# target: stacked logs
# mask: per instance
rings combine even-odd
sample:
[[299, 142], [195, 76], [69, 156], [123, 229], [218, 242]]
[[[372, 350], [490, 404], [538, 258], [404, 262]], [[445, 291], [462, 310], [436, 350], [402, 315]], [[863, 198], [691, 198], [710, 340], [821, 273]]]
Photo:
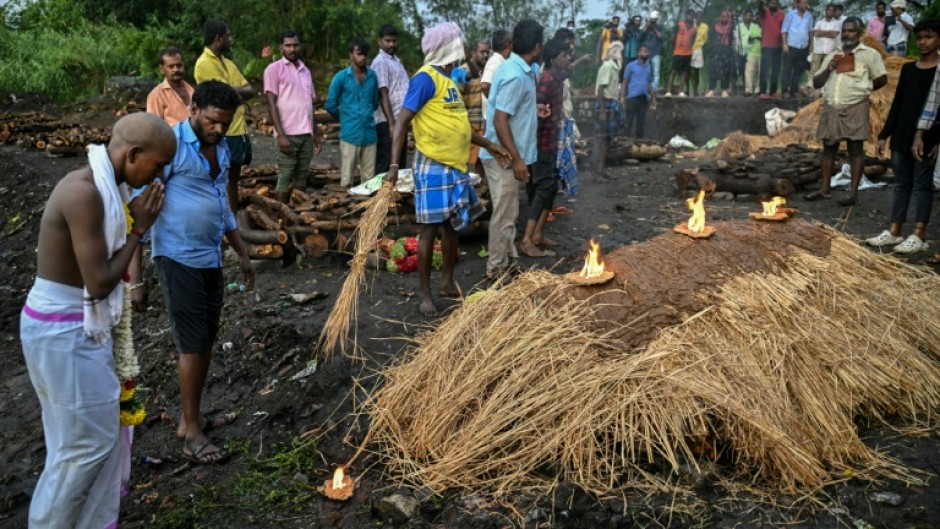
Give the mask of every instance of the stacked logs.
[[[764, 149], [753, 155], [743, 154], [717, 160], [710, 164], [690, 169], [679, 170], [676, 174], [677, 186], [682, 193], [689, 188], [738, 194], [765, 196], [770, 195], [785, 197], [791, 194], [796, 190], [819, 181], [821, 177], [821, 154], [819, 150], [796, 144], [785, 147]], [[887, 171], [887, 161], [866, 157], [865, 174], [870, 178], [883, 176]], [[839, 173], [843, 160], [836, 159], [832, 175]]]
[[[268, 165], [245, 169], [239, 182], [242, 208], [236, 216], [240, 235], [249, 247], [252, 257], [262, 259], [281, 259], [288, 248], [294, 248], [301, 256], [322, 257], [332, 248], [342, 250], [351, 233], [358, 225], [362, 211], [357, 206], [370, 198], [347, 194], [347, 189], [339, 184], [340, 170], [332, 164], [313, 164], [310, 169], [308, 179], [309, 191], [292, 190], [289, 205], [276, 200], [277, 166]], [[415, 222], [414, 214], [404, 214], [404, 208], [396, 204], [389, 210], [389, 225]], [[406, 197], [403, 202], [409, 203], [413, 212], [413, 197]]]
[[[240, 234], [253, 257], [261, 259], [280, 259], [290, 247], [303, 256], [321, 257], [331, 249], [342, 251], [354, 230], [358, 227], [363, 209], [358, 207], [371, 197], [350, 195], [345, 187], [340, 184], [340, 171], [334, 164], [311, 164], [306, 190], [292, 189], [289, 205], [279, 202], [276, 196], [277, 166], [265, 165], [243, 169], [239, 184], [241, 208], [236, 217]], [[397, 237], [417, 234], [414, 197], [410, 194], [402, 194], [389, 210], [387, 229], [390, 235]], [[462, 236], [487, 234], [491, 202], [486, 184], [475, 187], [486, 213], [474, 222]]]
[[91, 143], [107, 143], [110, 139], [110, 130], [87, 127], [79, 124], [64, 123], [57, 119], [42, 112], [28, 112], [19, 114], [0, 116], [0, 143], [10, 144], [14, 143], [21, 148], [29, 148], [43, 150], [52, 155], [75, 155], [84, 153], [87, 145]]

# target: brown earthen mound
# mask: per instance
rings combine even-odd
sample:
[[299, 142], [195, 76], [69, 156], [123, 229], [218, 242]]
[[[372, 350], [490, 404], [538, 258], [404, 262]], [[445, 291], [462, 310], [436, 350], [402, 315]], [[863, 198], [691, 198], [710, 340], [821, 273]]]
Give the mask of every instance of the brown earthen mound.
[[497, 494], [569, 480], [601, 495], [657, 483], [649, 462], [677, 470], [704, 457], [730, 463], [728, 475], [776, 489], [814, 488], [849, 472], [857, 476], [905, 475], [905, 470], [860, 442], [853, 420], [857, 417], [878, 421], [922, 418], [940, 405], [940, 300], [940, 279], [935, 274], [868, 251], [830, 228], [793, 221], [781, 225], [745, 221], [716, 224], [718, 232], [711, 240], [695, 241], [672, 233], [613, 252], [606, 258], [617, 282], [600, 288], [567, 285], [562, 276], [540, 271], [523, 274], [507, 286], [470, 299], [435, 330], [420, 338], [414, 350], [398, 365], [383, 372], [387, 382], [367, 403], [373, 420], [370, 438], [386, 457], [389, 470], [406, 481], [439, 491], [450, 488], [482, 490]]

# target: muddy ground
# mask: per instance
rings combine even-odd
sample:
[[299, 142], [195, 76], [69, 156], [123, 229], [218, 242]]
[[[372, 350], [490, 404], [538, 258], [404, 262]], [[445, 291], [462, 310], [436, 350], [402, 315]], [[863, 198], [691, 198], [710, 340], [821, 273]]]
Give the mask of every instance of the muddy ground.
[[[377, 370], [400, 355], [408, 337], [435, 323], [418, 313], [417, 276], [377, 272], [361, 302], [358, 336], [364, 363], [337, 356], [320, 361], [314, 375], [292, 381], [315, 357], [314, 343], [345, 276], [345, 256], [335, 255], [280, 267], [266, 263], [259, 271], [255, 292], [239, 292], [237, 267], [226, 268], [226, 282], [235, 284], [227, 293], [223, 321], [203, 403], [205, 413], [237, 412], [238, 420], [211, 435], [235, 455], [229, 463], [214, 467], [194, 467], [182, 461], [174, 427], [179, 409], [176, 364], [164, 309], [158, 291], [151, 292], [149, 312], [135, 316], [136, 345], [144, 369], [139, 379], [149, 418], [136, 431], [131, 493], [122, 503], [122, 528], [278, 528], [406, 526], [416, 528], [491, 528], [517, 526], [521, 517], [526, 527], [590, 528], [601, 527], [940, 527], [940, 429], [928, 426], [906, 435], [858, 424], [868, 443], [889, 453], [928, 481], [918, 485], [892, 480], [874, 484], [851, 479], [814, 493], [815, 503], [795, 495], [765, 496], [722, 485], [710, 469], [680, 477], [691, 486], [687, 494], [625, 492], [622, 498], [596, 499], [563, 482], [553, 497], [516, 496], [519, 513], [512, 512], [471, 491], [451, 491], [439, 496], [417, 490], [421, 511], [408, 521], [392, 521], [379, 506], [399, 485], [385, 476], [376, 457], [365, 455], [348, 471], [361, 481], [353, 499], [345, 504], [328, 501], [315, 491], [336, 465], [349, 460], [367, 432], [367, 418], [353, 415], [355, 408], [378, 381]], [[38, 401], [29, 382], [18, 339], [19, 312], [35, 274], [35, 248], [42, 207], [57, 179], [84, 162], [6, 147], [0, 148], [0, 395], [0, 528], [24, 528], [30, 497], [45, 456]], [[637, 243], [667, 231], [688, 216], [674, 183], [675, 170], [701, 162], [681, 159], [612, 168], [604, 180], [582, 171], [578, 201], [558, 201], [576, 211], [551, 223], [549, 236], [561, 243], [556, 259], [522, 259], [522, 266], [554, 267], [565, 272], [579, 267], [588, 238], [595, 237], [606, 249]], [[891, 200], [891, 187], [861, 192], [861, 204], [849, 211], [833, 204], [792, 200], [802, 216], [830, 224], [858, 237], [874, 235], [886, 226]], [[469, 291], [481, 282], [485, 266], [478, 254], [485, 239], [461, 240], [462, 259], [456, 276], [462, 288]], [[707, 204], [710, 219], [743, 218], [758, 205], [752, 202], [714, 202]], [[274, 144], [270, 137], [254, 137], [256, 164], [273, 162]], [[297, 305], [286, 294], [325, 293], [324, 299]], [[329, 145], [319, 161], [340, 161], [335, 145]], [[933, 248], [940, 246], [940, 230], [934, 225], [927, 233]], [[876, 492], [890, 492], [888, 503]]]

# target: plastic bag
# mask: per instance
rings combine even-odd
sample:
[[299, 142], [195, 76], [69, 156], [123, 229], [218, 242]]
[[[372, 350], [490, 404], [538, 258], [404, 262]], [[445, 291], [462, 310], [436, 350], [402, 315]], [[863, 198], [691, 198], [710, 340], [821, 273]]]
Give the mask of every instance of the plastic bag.
[[679, 135], [675, 135], [669, 142], [669, 146], [676, 149], [694, 149], [697, 147], [686, 138]]
[[[381, 186], [383, 180], [387, 173], [382, 173], [363, 183], [348, 190], [349, 194], [361, 196], [369, 196], [375, 194]], [[414, 193], [414, 180], [411, 168], [399, 170], [398, 176], [398, 180], [395, 187], [399, 193]]]
[[765, 113], [765, 119], [768, 135], [772, 137], [788, 125], [788, 121], [796, 115], [796, 112], [782, 109], [774, 107]]
[[712, 149], [716, 148], [721, 144], [722, 140], [718, 138], [711, 138], [707, 143], [703, 145], [702, 149]]
[[[851, 170], [849, 164], [843, 164], [840, 173], [837, 174], [831, 177], [830, 183], [830, 187], [836, 187], [849, 186], [851, 183]], [[863, 174], [860, 181], [859, 190], [884, 187], [886, 183], [876, 183], [872, 182]]]

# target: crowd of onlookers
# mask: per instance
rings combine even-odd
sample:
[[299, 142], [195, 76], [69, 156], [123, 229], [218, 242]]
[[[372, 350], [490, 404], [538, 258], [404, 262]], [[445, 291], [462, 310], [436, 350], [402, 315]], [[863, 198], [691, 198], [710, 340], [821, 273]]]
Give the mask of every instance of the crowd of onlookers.
[[[798, 96], [805, 85], [809, 96], [809, 83], [801, 84], [805, 72], [816, 73], [825, 55], [840, 47], [841, 24], [846, 20], [843, 4], [820, 5], [821, 12], [815, 15], [806, 0], [795, 0], [791, 9], [785, 12], [777, 0], [762, 0], [759, 9], [735, 13], [723, 8], [713, 20], [707, 20], [702, 11], [689, 10], [668, 31], [662, 27], [659, 11], [652, 11], [644, 22], [643, 16], [631, 16], [621, 28], [620, 17], [614, 16], [605, 24], [595, 50], [597, 59], [604, 59], [612, 42], [620, 42], [622, 46], [622, 65], [638, 59], [642, 46], [647, 50], [654, 91], [666, 96], [714, 96], [718, 88], [726, 98], [736, 86], [745, 95], [773, 98]], [[904, 0], [894, 0], [889, 5], [882, 1], [877, 2], [876, 13], [865, 23], [865, 31], [890, 53], [903, 56], [907, 51], [909, 35], [915, 24]], [[663, 53], [667, 42], [672, 45], [671, 71], [662, 91], [660, 89]], [[708, 87], [701, 85], [705, 75], [708, 79]]]

